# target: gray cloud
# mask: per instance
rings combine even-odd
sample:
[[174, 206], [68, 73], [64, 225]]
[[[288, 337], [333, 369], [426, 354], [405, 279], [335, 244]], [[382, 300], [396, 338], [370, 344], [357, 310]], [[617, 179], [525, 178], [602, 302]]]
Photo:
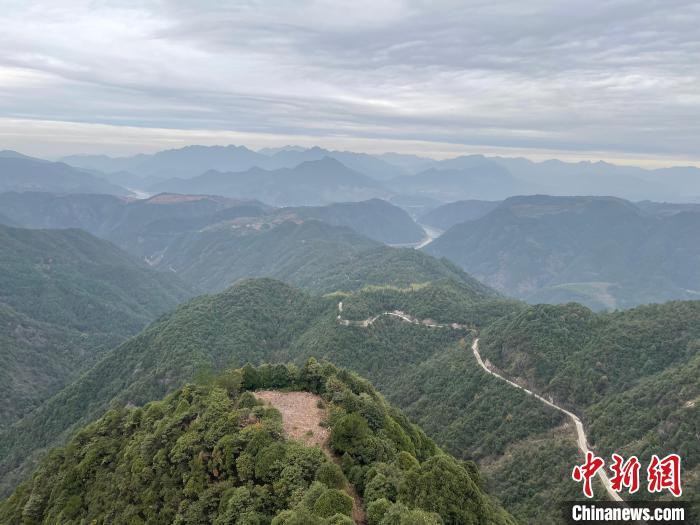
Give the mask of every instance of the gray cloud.
[[564, 1], [378, 1], [335, 2], [327, 0], [306, 1], [190, 2], [184, 0], [27, 2], [0, 0], [4, 15], [0, 23], [0, 117], [68, 121], [156, 128], [230, 130], [291, 136], [341, 136], [381, 140], [402, 139], [501, 148], [595, 152], [609, 155], [658, 156], [699, 161], [700, 125], [700, 4], [693, 1], [670, 0]]

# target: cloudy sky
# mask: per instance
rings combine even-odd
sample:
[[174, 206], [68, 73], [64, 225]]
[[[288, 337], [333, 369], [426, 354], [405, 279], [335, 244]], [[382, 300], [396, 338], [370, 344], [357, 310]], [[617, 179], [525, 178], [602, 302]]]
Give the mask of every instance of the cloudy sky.
[[700, 163], [700, 2], [675, 0], [517, 0], [451, 1], [429, 0], [355, 0], [351, 2], [320, 0], [187, 1], [183, 0], [0, 0], [0, 147], [46, 156], [85, 152], [134, 153], [193, 143], [210, 144], [235, 143], [258, 147], [292, 143], [379, 152], [388, 150], [445, 156], [465, 152], [522, 154], [535, 158], [599, 158], [642, 164]]

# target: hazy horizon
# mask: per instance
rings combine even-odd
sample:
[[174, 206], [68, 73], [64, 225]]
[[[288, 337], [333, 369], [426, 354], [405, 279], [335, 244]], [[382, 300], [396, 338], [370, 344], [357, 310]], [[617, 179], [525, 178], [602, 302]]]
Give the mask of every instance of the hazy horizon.
[[337, 147], [321, 145], [327, 142], [321, 138], [317, 138], [305, 145], [306, 140], [290, 141], [263, 142], [258, 144], [208, 141], [196, 142], [185, 142], [174, 144], [122, 151], [109, 148], [99, 149], [100, 143], [96, 143], [94, 150], [90, 148], [77, 150], [70, 152], [42, 154], [40, 149], [37, 154], [35, 148], [22, 149], [0, 142], [0, 150], [12, 151], [29, 156], [52, 161], [60, 161], [66, 157], [95, 156], [106, 156], [114, 159], [122, 157], [127, 158], [141, 154], [148, 155], [164, 151], [181, 149], [192, 146], [215, 147], [244, 147], [252, 151], [261, 152], [266, 149], [282, 149], [288, 147], [295, 147], [306, 149], [317, 147], [332, 151], [343, 151], [380, 156], [384, 154], [397, 154], [412, 155], [433, 160], [447, 160], [463, 156], [480, 155], [489, 158], [497, 158], [512, 159], [523, 158], [535, 163], [540, 163], [557, 160], [569, 163], [587, 162], [591, 164], [601, 162], [617, 165], [650, 169], [673, 167], [700, 167], [700, 162], [677, 160], [665, 160], [657, 158], [641, 159], [619, 157], [615, 158], [560, 152], [539, 153], [517, 150], [467, 149], [458, 144], [453, 151], [446, 148], [435, 150], [407, 149], [396, 148], [392, 149], [382, 149], [384, 142], [379, 142], [373, 147], [348, 147], [346, 142], [341, 142]]
[[119, 156], [199, 144], [245, 144], [257, 148], [294, 144], [375, 153], [391, 151], [443, 158], [472, 153], [545, 159], [604, 161], [648, 167], [700, 164], [700, 107], [697, 27], [700, 22], [700, 6], [692, 1], [650, 2], [623, 0], [602, 5], [576, 0], [561, 2], [430, 2], [399, 0], [358, 4], [351, 10], [340, 10], [335, 2], [201, 2], [195, 7], [182, 1], [136, 2], [127, 0], [36, 2], [5, 1], [0, 27], [0, 146], [43, 157], [102, 153]]

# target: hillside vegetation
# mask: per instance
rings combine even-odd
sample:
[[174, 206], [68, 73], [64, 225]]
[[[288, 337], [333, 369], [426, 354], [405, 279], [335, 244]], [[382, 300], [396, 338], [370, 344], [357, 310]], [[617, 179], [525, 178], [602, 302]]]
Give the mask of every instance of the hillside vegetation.
[[[441, 452], [425, 434], [385, 401], [366, 381], [328, 364], [320, 365], [312, 359], [301, 368], [281, 365], [231, 370], [204, 385], [187, 385], [160, 401], [153, 401], [141, 408], [115, 409], [79, 432], [65, 447], [51, 452], [28, 482], [21, 486], [0, 508], [0, 520], [10, 523], [181, 523], [311, 525], [352, 524], [353, 499], [346, 491], [351, 486], [361, 494], [368, 525], [419, 523], [427, 525], [476, 523], [497, 525], [516, 523], [483, 492], [476, 469]], [[330, 432], [327, 454], [321, 449], [285, 439], [279, 411], [263, 406], [250, 392], [257, 388], [302, 389], [322, 396]]]
[[645, 306], [622, 312], [596, 314], [577, 304], [558, 306], [539, 305], [505, 317], [488, 328], [482, 336], [482, 355], [511, 377], [517, 378], [578, 413], [589, 430], [591, 442], [599, 452], [609, 457], [613, 451], [628, 457], [634, 455], [647, 462], [652, 454], [662, 456], [675, 452], [682, 456], [687, 497], [697, 499], [700, 462], [700, 445], [697, 438], [700, 427], [700, 385], [697, 380], [700, 363], [700, 301]]
[[[574, 429], [562, 414], [506, 383], [483, 372], [469, 349], [473, 335], [472, 330], [427, 327], [384, 315], [370, 326], [345, 326], [337, 321], [339, 301], [343, 302], [343, 317], [358, 320], [397, 308], [415, 317], [427, 316], [444, 323], [455, 322], [445, 316], [453, 311], [462, 323], [479, 332], [485, 357], [514, 377], [533, 382], [533, 387], [549, 394], [538, 374], [551, 374], [558, 389], [555, 398], [582, 416], [599, 452], [606, 452], [609, 442], [619, 451], [636, 450], [637, 445], [662, 452], [672, 447], [689, 456], [687, 484], [692, 484], [694, 405], [686, 405], [693, 397], [695, 363], [684, 359], [693, 355], [693, 319], [697, 318], [695, 302], [649, 309], [637, 322], [652, 325], [633, 340], [618, 339], [615, 344], [628, 345], [609, 364], [588, 345], [606, 324], [632, 331], [639, 312], [598, 315], [580, 306], [529, 308], [520, 303], [500, 298], [482, 285], [444, 280], [399, 286], [377, 285], [315, 297], [269, 278], [243, 281], [222, 293], [193, 299], [106, 355], [93, 369], [0, 435], [0, 470], [5, 491], [24, 478], [43, 448], [62, 443], [76, 428], [92, 421], [111, 406], [142, 405], [194, 379], [247, 363], [294, 363], [301, 368], [309, 358], [326, 359], [368, 377], [386, 397], [422, 425], [431, 437], [461, 460], [476, 460], [483, 474], [483, 484], [519, 521], [556, 524], [560, 501], [581, 497], [580, 487], [569, 478], [571, 466], [580, 460], [574, 438]], [[631, 401], [625, 397], [649, 386], [650, 400], [628, 414], [639, 419], [640, 434], [596, 417], [595, 410], [608, 402], [613, 410], [624, 411]], [[658, 375], [646, 375], [641, 370], [627, 378], [613, 376], [611, 367], [629, 368], [627, 358], [643, 341]], [[615, 390], [599, 395], [598, 369], [607, 370]], [[518, 340], [531, 345], [532, 361], [519, 354]], [[660, 397], [668, 400], [668, 410], [650, 402]], [[577, 359], [588, 352], [603, 364]], [[680, 389], [668, 379], [674, 374], [684, 384]], [[660, 423], [667, 413], [675, 428]], [[496, 349], [513, 358], [511, 367], [506, 357], [497, 357]], [[21, 437], [30, 432], [35, 438], [29, 443]], [[546, 359], [534, 359], [545, 351], [552, 355]], [[568, 360], [579, 368], [567, 369]], [[667, 325], [654, 330], [654, 322]]]
[[359, 233], [375, 240], [389, 244], [405, 244], [418, 243], [424, 238], [425, 234], [421, 227], [416, 224], [405, 211], [380, 199], [372, 199], [367, 201], [348, 203], [335, 203], [327, 206], [292, 208], [283, 209], [305, 219], [317, 219], [336, 226], [347, 226]]
[[[381, 308], [405, 294], [400, 306], [415, 316], [431, 309], [431, 300], [444, 305], [453, 297], [474, 308], [483, 301], [486, 314], [468, 318], [477, 328], [504, 312], [523, 307], [507, 300], [497, 307], [498, 298], [482, 287], [471, 291], [466, 286], [451, 294], [449, 282], [421, 285], [418, 290], [390, 291], [388, 297], [372, 288], [355, 294], [314, 298], [273, 280], [245, 281], [216, 296], [197, 298], [152, 325], [142, 333], [111, 352], [89, 373], [0, 436], [0, 463], [4, 487], [10, 488], [24, 477], [41, 448], [61, 443], [78, 426], [88, 423], [109, 407], [145, 403], [212, 369], [219, 370], [233, 364], [295, 361], [300, 367], [309, 357], [326, 358], [371, 377], [381, 390], [432, 429], [431, 433], [462, 459], [482, 458], [483, 463], [501, 456], [510, 444], [536, 437], [541, 431], [561, 425], [560, 415], [482, 373], [470, 353], [463, 348], [464, 331], [438, 330], [382, 318], [369, 329], [339, 326], [336, 320], [338, 301], [341, 297], [349, 310], [358, 312], [372, 304]], [[548, 498], [557, 487], [536, 471], [515, 484], [519, 487], [509, 504], [523, 516], [544, 515], [557, 510]], [[418, 374], [444, 355], [450, 356], [448, 381], [443, 374]], [[496, 403], [480, 395], [486, 380], [503, 399]], [[30, 444], [21, 438], [30, 428], [35, 438]], [[549, 505], [542, 507], [533, 502], [533, 493]], [[437, 417], [456, 418], [454, 423], [445, 424]], [[459, 371], [465, 367], [473, 372], [463, 377]]]
[[217, 228], [250, 234], [272, 228], [286, 221], [302, 222], [312, 220], [319, 220], [331, 225], [347, 227], [373, 240], [389, 244], [414, 244], [422, 240], [425, 234], [404, 210], [379, 199], [357, 202], [334, 203], [324, 206], [310, 206], [291, 208], [275, 208], [254, 200], [241, 200], [209, 195], [160, 194], [147, 199], [130, 200], [108, 195], [57, 194], [34, 192], [0, 192], [0, 213], [8, 217], [0, 222], [11, 222], [29, 228], [79, 228], [115, 243], [127, 251], [157, 265], [164, 252], [175, 250], [171, 246], [182, 237]]
[[113, 332], [125, 334], [135, 333], [157, 316], [192, 295], [191, 290], [177, 278], [150, 269], [115, 246], [80, 230], [30, 230], [0, 226], [0, 244], [4, 248], [0, 252], [0, 301], [38, 320], [55, 323], [85, 331]]
[[0, 226], [0, 355], [3, 365], [0, 375], [0, 388], [4, 401], [0, 410], [0, 428], [4, 428], [22, 417], [94, 364], [108, 350], [137, 332], [158, 316], [193, 295], [190, 289], [175, 277], [151, 270], [111, 244], [78, 230], [27, 230]]
[[647, 212], [630, 202], [609, 197], [556, 197], [538, 196], [508, 198], [497, 208], [481, 218], [455, 225], [425, 248], [428, 253], [449, 259], [480, 280], [506, 294], [535, 303], [561, 303], [576, 301], [598, 310], [603, 309], [629, 308], [637, 305], [674, 299], [700, 299], [700, 213], [689, 211], [663, 215]]
[[434, 208], [420, 216], [419, 221], [423, 224], [445, 231], [454, 226], [461, 223], [478, 219], [484, 216], [495, 209], [501, 203], [498, 201], [465, 200], [461, 201], [452, 202]]
[[21, 313], [0, 302], [0, 381], [0, 395], [4, 401], [0, 405], [0, 430], [23, 417], [77, 377], [107, 351], [123, 340], [121, 335], [85, 332], [55, 324], [39, 321]]
[[217, 292], [242, 278], [262, 276], [276, 278], [317, 293], [327, 293], [339, 290], [355, 290], [369, 284], [387, 284], [401, 286], [447, 278], [465, 282], [476, 283], [470, 276], [449, 262], [437, 259], [412, 249], [401, 249], [387, 247], [358, 234], [348, 228], [334, 226], [315, 220], [300, 222], [286, 221], [279, 225], [260, 231], [249, 232], [245, 229], [236, 231], [229, 228], [214, 228], [180, 237], [165, 254], [159, 265], [172, 269], [183, 279], [202, 290]]

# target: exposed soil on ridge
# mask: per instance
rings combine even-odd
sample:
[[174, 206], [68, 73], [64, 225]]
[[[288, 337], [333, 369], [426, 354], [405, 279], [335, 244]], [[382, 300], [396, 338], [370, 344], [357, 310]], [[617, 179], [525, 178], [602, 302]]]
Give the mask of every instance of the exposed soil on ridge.
[[318, 445], [325, 449], [329, 434], [328, 429], [320, 426], [321, 422], [326, 416], [326, 410], [318, 407], [318, 402], [322, 401], [320, 397], [308, 392], [284, 392], [267, 390], [255, 392], [256, 397], [271, 405], [281, 413], [285, 435], [292, 439], [302, 441], [310, 445]]
[[[311, 446], [315, 445], [320, 446], [326, 455], [335, 463], [339, 465], [339, 458], [333, 454], [328, 445], [330, 434], [329, 430], [320, 424], [327, 417], [327, 410], [318, 406], [325, 406], [320, 396], [305, 392], [285, 392], [270, 390], [253, 392], [255, 396], [278, 410], [282, 416], [284, 433], [289, 438], [301, 441]], [[345, 490], [353, 499], [352, 518], [356, 524], [361, 525], [366, 524], [366, 518], [363, 508], [361, 499], [354, 486], [348, 483]]]

